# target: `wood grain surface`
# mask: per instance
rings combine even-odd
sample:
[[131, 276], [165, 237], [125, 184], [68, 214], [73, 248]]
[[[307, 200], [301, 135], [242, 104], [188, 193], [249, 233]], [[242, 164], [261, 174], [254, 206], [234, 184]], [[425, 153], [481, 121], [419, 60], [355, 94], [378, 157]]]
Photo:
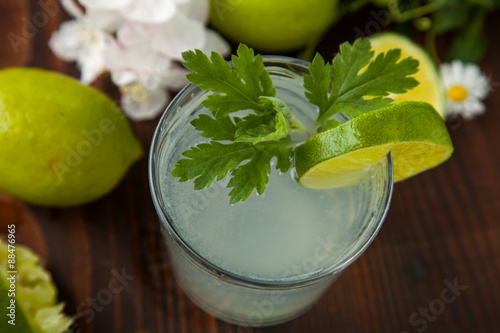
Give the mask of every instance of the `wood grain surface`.
[[[490, 49], [480, 66], [493, 82], [493, 91], [486, 101], [487, 113], [472, 121], [451, 121], [448, 125], [456, 149], [452, 158], [442, 166], [396, 185], [389, 214], [377, 238], [364, 254], [353, 263], [312, 309], [302, 316], [285, 324], [263, 329], [242, 328], [219, 321], [201, 311], [177, 287], [170, 270], [166, 249], [148, 187], [146, 155], [132, 167], [126, 177], [114, 191], [101, 199], [87, 205], [63, 209], [42, 208], [30, 205], [0, 194], [0, 233], [6, 234], [8, 224], [16, 224], [18, 235], [17, 241], [31, 247], [44, 258], [59, 289], [59, 299], [66, 303], [66, 312], [78, 318], [73, 332], [175, 333], [270, 332], [276, 333], [325, 332], [496, 332], [500, 330], [500, 211], [500, 146], [499, 142], [500, 112], [500, 45], [498, 41], [500, 14], [489, 17], [486, 31]], [[24, 65], [50, 69], [78, 77], [79, 73], [74, 64], [67, 64], [53, 55], [47, 46], [48, 37], [68, 16], [58, 5], [56, 12], [47, 13], [41, 4], [54, 1], [0, 0], [0, 67]], [[340, 42], [353, 39], [358, 28], [363, 31], [372, 18], [368, 9], [357, 15], [345, 18], [326, 36], [318, 49], [327, 59], [331, 59]], [[157, 120], [132, 123], [134, 130], [147, 153]], [[105, 77], [93, 85], [119, 100], [118, 92]], [[16, 42], [11, 41], [13, 34], [22, 37]], [[48, 20], [42, 20], [44, 11]]]

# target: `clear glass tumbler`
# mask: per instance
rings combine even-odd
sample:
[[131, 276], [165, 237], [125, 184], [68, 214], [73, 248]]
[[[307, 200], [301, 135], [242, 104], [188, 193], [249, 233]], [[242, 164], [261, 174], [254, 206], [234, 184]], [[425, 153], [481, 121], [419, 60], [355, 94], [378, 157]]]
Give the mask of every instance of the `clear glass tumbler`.
[[[361, 255], [376, 235], [387, 213], [393, 189], [393, 170], [390, 155], [358, 175], [357, 181], [351, 185], [327, 190], [311, 190], [303, 188], [295, 182], [293, 169], [284, 175], [272, 169], [266, 192], [260, 196], [253, 194], [245, 202], [229, 205], [227, 179], [216, 182], [206, 190], [194, 191], [192, 182], [180, 182], [171, 175], [171, 170], [187, 148], [206, 140], [188, 123], [200, 114], [209, 113], [200, 103], [209, 93], [189, 84], [171, 102], [158, 124], [150, 149], [149, 172], [151, 192], [168, 247], [174, 274], [183, 291], [202, 309], [220, 319], [241, 326], [269, 326], [287, 321], [306, 311], [349, 264]], [[280, 56], [266, 56], [264, 60], [280, 98], [285, 101], [304, 125], [312, 127], [318, 111], [304, 96], [303, 77], [308, 74], [308, 62]], [[308, 138], [294, 133], [296, 142]]]

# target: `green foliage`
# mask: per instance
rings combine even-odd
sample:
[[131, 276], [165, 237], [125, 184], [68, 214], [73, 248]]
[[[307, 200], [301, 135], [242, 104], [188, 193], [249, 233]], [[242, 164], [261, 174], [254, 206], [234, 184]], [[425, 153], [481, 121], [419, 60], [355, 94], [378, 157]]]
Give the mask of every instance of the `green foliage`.
[[487, 49], [487, 42], [484, 29], [484, 13], [481, 11], [474, 16], [466, 27], [459, 30], [449, 47], [447, 56], [449, 60], [459, 59], [465, 62], [477, 63], [482, 59]]
[[[280, 140], [289, 136], [292, 129], [300, 126], [291, 115], [291, 111], [284, 102], [277, 98], [269, 73], [264, 69], [263, 60], [260, 55], [255, 56], [253, 50], [244, 45], [240, 45], [237, 51], [237, 56], [232, 57], [234, 68], [218, 54], [213, 52], [209, 58], [199, 50], [184, 53], [185, 67], [195, 72], [187, 75], [188, 80], [203, 89], [217, 93], [208, 96], [202, 103], [214, 116], [202, 114], [190, 123], [205, 137], [212, 140], [208, 143], [203, 143], [191, 148], [183, 153], [186, 158], [179, 160], [171, 173], [182, 181], [194, 179], [195, 189], [201, 189], [209, 186], [215, 180], [221, 180], [229, 174], [232, 176], [228, 186], [232, 188], [230, 194], [230, 203], [246, 200], [255, 188], [260, 195], [264, 192], [271, 171], [270, 162], [273, 157], [277, 158], [276, 169], [286, 172], [291, 165], [291, 148], [287, 146], [288, 139]], [[229, 117], [231, 113], [245, 110], [255, 111], [242, 117]]]
[[304, 86], [307, 91], [306, 95], [312, 103], [319, 107], [319, 114], [317, 122], [322, 132], [338, 125], [338, 121], [329, 118], [340, 112], [349, 118], [353, 118], [361, 114], [384, 107], [391, 103], [393, 99], [386, 97], [390, 93], [403, 93], [416, 86], [418, 82], [408, 75], [416, 73], [418, 69], [418, 61], [411, 58], [400, 60], [401, 54], [399, 49], [390, 50], [384, 54], [380, 54], [372, 61], [373, 53], [370, 49], [370, 44], [369, 40], [357, 39], [352, 46], [347, 42], [340, 45], [340, 52], [335, 56], [332, 65], [326, 64], [320, 55], [316, 55], [310, 67], [311, 77], [304, 78]]
[[[276, 161], [275, 169], [285, 172], [290, 168], [293, 151], [290, 133], [308, 131], [295, 117], [292, 111], [281, 99], [277, 98], [269, 73], [265, 70], [262, 57], [244, 45], [240, 45], [236, 55], [232, 57], [233, 67], [217, 54], [213, 52], [209, 58], [199, 50], [184, 53], [185, 66], [194, 72], [187, 75], [188, 80], [203, 89], [213, 91], [202, 103], [213, 115], [201, 114], [190, 123], [202, 136], [211, 140], [207, 143], [201, 143], [183, 152], [184, 158], [178, 160], [171, 174], [183, 181], [194, 179], [194, 186], [196, 190], [208, 187], [215, 181], [231, 176], [228, 186], [231, 190], [229, 194], [231, 204], [246, 200], [255, 189], [258, 194], [263, 193], [269, 180], [272, 159]], [[368, 40], [357, 40], [352, 46], [348, 43], [341, 44], [340, 51], [331, 64], [325, 63], [322, 57], [317, 55], [309, 67], [311, 75], [304, 78], [305, 95], [311, 103], [318, 106], [319, 110], [317, 125], [321, 131], [337, 126], [340, 122], [333, 117], [340, 112], [351, 118], [382, 107], [393, 101], [386, 96], [390, 93], [402, 93], [418, 84], [410, 75], [417, 71], [418, 61], [409, 58], [400, 60], [400, 50], [392, 50], [372, 60], [373, 54]]]
[[192, 83], [204, 90], [209, 90], [218, 94], [211, 95], [201, 104], [213, 113], [216, 118], [221, 118], [233, 112], [248, 109], [254, 110], [259, 113], [266, 112], [268, 104], [260, 102], [259, 96], [275, 96], [276, 92], [273, 86], [268, 72], [264, 70], [263, 60], [261, 55], [254, 56], [254, 51], [241, 43], [237, 51], [237, 56], [233, 55], [232, 60], [236, 68], [234, 68], [218, 54], [214, 52], [211, 53], [210, 60], [201, 50], [189, 51], [182, 53], [184, 61], [184, 66], [195, 73], [187, 74], [187, 79]]

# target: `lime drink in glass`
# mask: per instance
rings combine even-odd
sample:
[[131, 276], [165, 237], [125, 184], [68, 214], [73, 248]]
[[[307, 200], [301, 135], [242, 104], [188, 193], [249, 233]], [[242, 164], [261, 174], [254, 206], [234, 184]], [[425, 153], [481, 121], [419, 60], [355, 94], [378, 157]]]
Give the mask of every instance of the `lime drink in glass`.
[[[193, 181], [181, 182], [170, 173], [183, 152], [198, 143], [207, 141], [189, 123], [200, 114], [210, 114], [200, 103], [211, 93], [189, 84], [176, 97], [167, 108], [156, 129], [150, 152], [149, 173], [152, 196], [169, 250], [172, 268], [178, 283], [187, 295], [202, 309], [220, 319], [242, 326], [269, 326], [287, 321], [306, 311], [349, 264], [353, 262], [369, 245], [379, 230], [387, 212], [393, 188], [393, 169], [390, 155], [360, 173], [351, 185], [325, 190], [313, 190], [302, 187], [296, 182], [293, 167], [285, 174], [272, 169], [265, 193], [261, 195], [253, 194], [245, 201], [230, 205], [226, 186], [229, 181], [227, 177], [202, 190], [193, 190]], [[266, 56], [264, 62], [280, 98], [292, 109], [294, 114], [305, 126], [312, 127], [317, 116], [317, 108], [308, 101], [304, 94], [303, 78], [308, 72], [308, 62], [280, 56]], [[307, 139], [307, 135], [295, 133], [291, 135], [296, 143]]]

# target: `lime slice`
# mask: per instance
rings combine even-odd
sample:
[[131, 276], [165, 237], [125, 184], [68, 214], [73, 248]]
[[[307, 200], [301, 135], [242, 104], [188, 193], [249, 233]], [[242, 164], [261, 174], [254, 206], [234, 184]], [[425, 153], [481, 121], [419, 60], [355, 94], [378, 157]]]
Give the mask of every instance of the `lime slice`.
[[392, 96], [396, 102], [409, 101], [422, 101], [430, 103], [438, 112], [445, 119], [446, 111], [446, 97], [437, 68], [429, 55], [425, 50], [408, 38], [402, 35], [392, 32], [385, 32], [376, 35], [370, 38], [371, 46], [376, 55], [379, 53], [386, 52], [391, 49], [400, 48], [402, 59], [411, 56], [419, 61], [419, 71], [412, 76], [421, 84], [405, 93]]
[[452, 143], [443, 119], [430, 104], [423, 102], [415, 102], [409, 101], [391, 105], [387, 107], [361, 115], [333, 129], [321, 133], [311, 138], [295, 149], [295, 167], [299, 183], [305, 187], [316, 189], [336, 187], [352, 184], [360, 172], [367, 169], [390, 152], [393, 159], [395, 181], [403, 180], [440, 164], [449, 158], [453, 151]]
[[[9, 249], [7, 244], [0, 238], [0, 294], [0, 305], [3, 309], [7, 309], [7, 316], [0, 321], [0, 332], [25, 333], [61, 333], [67, 331], [74, 321], [63, 314], [63, 303], [57, 304], [56, 299], [57, 290], [52, 280], [50, 273], [41, 266], [39, 257], [26, 247], [17, 244]], [[14, 261], [13, 266], [9, 268], [9, 259]]]

